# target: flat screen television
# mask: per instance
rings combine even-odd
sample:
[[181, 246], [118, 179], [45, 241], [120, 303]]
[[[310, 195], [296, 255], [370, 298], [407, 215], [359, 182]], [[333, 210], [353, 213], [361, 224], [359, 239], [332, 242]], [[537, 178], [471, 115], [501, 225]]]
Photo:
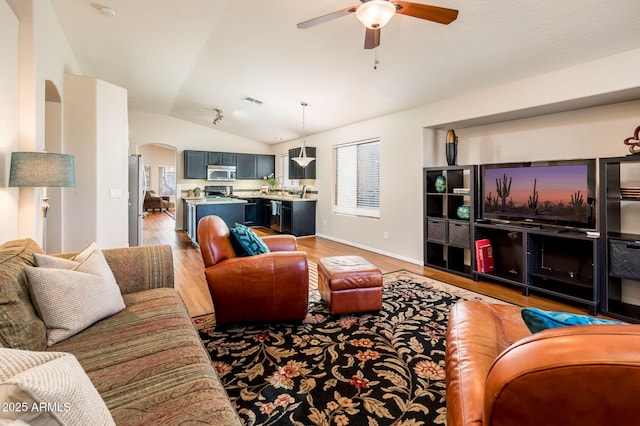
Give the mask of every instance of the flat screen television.
[[592, 159], [490, 164], [480, 166], [482, 219], [516, 222], [523, 224], [548, 225], [567, 228], [596, 229], [596, 159]]

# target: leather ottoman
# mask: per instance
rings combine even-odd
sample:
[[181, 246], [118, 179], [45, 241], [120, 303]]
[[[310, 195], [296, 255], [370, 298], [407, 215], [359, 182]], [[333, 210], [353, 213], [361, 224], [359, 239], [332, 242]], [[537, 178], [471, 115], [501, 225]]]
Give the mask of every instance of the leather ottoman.
[[382, 275], [380, 270], [360, 256], [335, 256], [322, 258], [318, 262], [318, 287], [321, 297], [328, 306], [333, 314], [361, 312], [380, 310], [382, 306]]

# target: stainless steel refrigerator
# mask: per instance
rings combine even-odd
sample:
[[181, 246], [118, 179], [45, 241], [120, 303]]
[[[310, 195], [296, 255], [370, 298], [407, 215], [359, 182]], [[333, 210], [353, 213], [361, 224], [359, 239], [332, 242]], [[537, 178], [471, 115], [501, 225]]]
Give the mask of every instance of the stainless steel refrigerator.
[[143, 245], [143, 214], [144, 216], [143, 205], [146, 185], [145, 178], [144, 163], [141, 155], [131, 155], [129, 158], [129, 210], [128, 214], [129, 224], [129, 246], [139, 246]]

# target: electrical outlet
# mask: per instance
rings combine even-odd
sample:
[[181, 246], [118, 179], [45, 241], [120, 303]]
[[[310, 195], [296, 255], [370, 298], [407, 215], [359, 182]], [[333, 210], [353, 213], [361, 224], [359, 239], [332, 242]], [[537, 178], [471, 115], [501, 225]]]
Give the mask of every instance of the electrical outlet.
[[383, 234], [384, 239], [387, 240], [388, 240], [389, 236], [388, 232], [386, 230]]
[[110, 198], [113, 199], [118, 198], [122, 198], [122, 191], [119, 189], [110, 189]]

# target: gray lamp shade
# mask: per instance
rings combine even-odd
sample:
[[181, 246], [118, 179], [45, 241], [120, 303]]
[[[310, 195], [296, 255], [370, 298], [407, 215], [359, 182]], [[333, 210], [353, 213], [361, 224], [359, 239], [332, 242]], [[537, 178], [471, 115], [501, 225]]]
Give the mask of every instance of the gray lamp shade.
[[52, 153], [42, 152], [13, 152], [11, 158], [9, 185], [11, 187], [75, 187], [75, 177], [74, 156], [67, 154]]

